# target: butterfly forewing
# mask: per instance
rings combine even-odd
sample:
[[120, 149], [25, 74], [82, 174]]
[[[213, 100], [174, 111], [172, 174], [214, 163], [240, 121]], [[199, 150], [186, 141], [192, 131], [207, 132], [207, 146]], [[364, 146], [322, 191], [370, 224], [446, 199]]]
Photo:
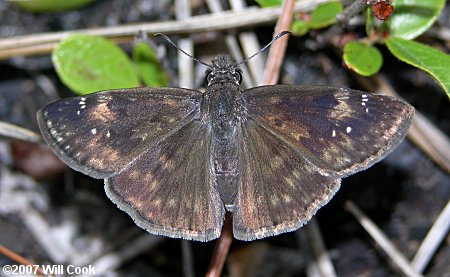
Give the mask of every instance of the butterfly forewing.
[[246, 119], [239, 128], [239, 175], [235, 208], [233, 212], [233, 221], [234, 237], [243, 240], [252, 240], [282, 233], [298, 229], [310, 219], [320, 207], [326, 203], [340, 187], [340, 179], [324, 176], [318, 172], [316, 167], [304, 159], [301, 154], [261, 125], [251, 119]]
[[135, 88], [137, 89], [113, 90], [101, 92], [82, 97], [67, 98], [48, 105], [38, 112], [39, 125], [44, 138], [58, 156], [73, 168], [95, 178], [105, 178], [115, 174], [124, 168], [146, 150], [191, 121], [199, 111], [200, 92], [186, 89], [175, 89]]
[[277, 85], [252, 88], [243, 92], [248, 115], [286, 143], [290, 145], [307, 160], [318, 167], [321, 172], [332, 176], [342, 177], [366, 168], [384, 157], [404, 138], [414, 113], [414, 108], [402, 101], [388, 96], [376, 95], [349, 89], [314, 86]]
[[122, 209], [132, 216], [137, 224], [151, 233], [165, 235], [173, 237], [207, 241], [217, 238], [220, 234], [224, 216], [224, 206], [217, 191], [215, 180], [210, 167], [210, 154], [211, 134], [209, 125], [195, 120], [190, 123], [152, 148], [142, 155], [130, 166], [119, 174], [106, 181], [106, 190], [109, 197]]

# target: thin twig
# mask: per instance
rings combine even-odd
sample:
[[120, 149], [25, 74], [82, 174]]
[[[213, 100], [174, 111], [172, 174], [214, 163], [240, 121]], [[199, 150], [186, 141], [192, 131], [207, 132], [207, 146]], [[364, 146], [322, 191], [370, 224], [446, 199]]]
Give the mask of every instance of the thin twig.
[[0, 254], [2, 254], [12, 260], [20, 264], [24, 265], [28, 265], [34, 267], [32, 268], [37, 267], [37, 273], [44, 276], [46, 276], [48, 275], [44, 273], [41, 268], [30, 261], [24, 257], [1, 245], [0, 246]]
[[305, 227], [298, 230], [295, 233], [299, 250], [300, 251], [304, 254], [305, 272], [307, 277], [322, 277], [318, 268], [317, 263], [313, 256], [311, 241], [307, 232], [305, 228], [306, 226]]
[[322, 276], [332, 277], [337, 276], [336, 272], [335, 272], [333, 264], [329, 254], [325, 246], [319, 226], [318, 226], [316, 218], [312, 218], [310, 222], [305, 226], [309, 239], [309, 243], [314, 254], [316, 263], [319, 270]]
[[[95, 268], [95, 275], [107, 275], [106, 273], [114, 271], [128, 261], [141, 254], [142, 253], [151, 249], [161, 242], [165, 240], [165, 238], [161, 236], [155, 236], [148, 234], [144, 234], [128, 242], [127, 242], [125, 246], [119, 250], [112, 252], [107, 253], [95, 260], [90, 265]], [[91, 275], [85, 275], [88, 276], [93, 276]]]
[[1, 122], [0, 120], [0, 135], [8, 137], [22, 140], [35, 143], [40, 142], [42, 142], [42, 139], [40, 135], [30, 130], [5, 122]]
[[442, 242], [450, 229], [450, 201], [449, 201], [436, 220], [425, 238], [419, 248], [411, 263], [414, 269], [419, 272], [423, 272], [426, 267], [433, 256], [438, 247]]
[[186, 240], [182, 239], [181, 242], [182, 253], [183, 275], [185, 277], [192, 277], [196, 276], [195, 274], [193, 257], [191, 241]]
[[[278, 82], [281, 66], [284, 59], [285, 52], [287, 44], [287, 37], [281, 38], [278, 42], [271, 47], [266, 64], [263, 81], [263, 84], [269, 85], [273, 85]], [[282, 31], [286, 31], [290, 30], [294, 9], [294, 0], [283, 0], [282, 11], [279, 19], [275, 28], [275, 35]]]
[[411, 277], [418, 277], [422, 275], [415, 271], [409, 262], [403, 255], [389, 240], [387, 236], [376, 226], [374, 222], [369, 219], [352, 201], [346, 201], [345, 206], [346, 210], [350, 212], [358, 221], [361, 225], [377, 243], [392, 260], [405, 275]]
[[[225, 42], [230, 53], [236, 62], [239, 62], [244, 59], [244, 57], [239, 46], [239, 45], [235, 36], [231, 34], [227, 34], [225, 38]], [[240, 67], [242, 71], [242, 83], [244, 88], [249, 88], [254, 86], [254, 82], [253, 82], [250, 74], [246, 64], [242, 64]], [[216, 13], [223, 12], [223, 8], [218, 0], [206, 0], [207, 4], [211, 12]]]
[[[245, 58], [249, 57], [261, 49], [259, 42], [255, 33], [253, 32], [241, 32], [238, 36]], [[259, 55], [246, 62], [252, 79], [256, 85], [262, 84], [263, 75], [264, 71], [264, 59], [263, 55]], [[230, 5], [234, 11], [241, 11], [245, 9], [246, 5], [245, 1], [241, 0], [229, 0]]]
[[357, 0], [347, 7], [340, 13], [336, 16], [336, 18], [339, 22], [344, 23], [348, 22], [351, 18], [362, 11], [368, 4], [367, 5], [368, 0]]
[[20, 210], [20, 216], [24, 224], [35, 239], [39, 244], [45, 251], [50, 258], [54, 263], [61, 264], [67, 261], [72, 253], [64, 250], [68, 249], [66, 244], [61, 240], [55, 239], [56, 237], [55, 232], [52, 232], [52, 227], [44, 216], [29, 203], [27, 203], [28, 207]]
[[309, 277], [329, 277], [325, 275], [322, 275], [319, 269], [319, 267], [316, 261], [313, 260], [307, 264], [306, 272], [306, 276]]
[[[82, 33], [90, 35], [104, 36], [111, 38], [125, 38], [131, 41], [138, 32], [141, 31], [151, 34], [159, 33], [174, 34], [186, 34], [198, 32], [225, 30], [234, 28], [247, 27], [274, 22], [278, 17], [281, 11], [280, 7], [272, 7], [270, 8], [248, 8], [239, 12], [229, 11], [192, 17], [181, 21], [173, 21], [131, 24], [118, 26], [84, 29], [70, 31], [36, 34], [0, 39], [0, 59], [3, 59], [19, 55], [31, 55], [37, 53], [42, 54], [49, 52], [56, 43], [69, 36], [76, 33]], [[303, 0], [296, 3], [295, 10], [310, 11], [320, 4], [331, 0]], [[36, 52], [32, 50], [36, 47]], [[45, 48], [41, 48], [44, 44]]]
[[[178, 74], [179, 80], [179, 86], [186, 88], [194, 88], [194, 65], [193, 60], [189, 57], [185, 55], [180, 53], [178, 56], [178, 66], [179, 70]], [[175, 0], [175, 12], [177, 20], [185, 20], [191, 17], [191, 10], [189, 5], [189, 1], [183, 0]], [[185, 51], [193, 55], [194, 48], [193, 41], [189, 38], [183, 38], [178, 41], [178, 46]]]
[[221, 235], [216, 243], [212, 258], [211, 259], [208, 270], [206, 274], [207, 277], [217, 277], [221, 276], [221, 273], [233, 238], [232, 223], [232, 217], [230, 213], [226, 213], [225, 220]]

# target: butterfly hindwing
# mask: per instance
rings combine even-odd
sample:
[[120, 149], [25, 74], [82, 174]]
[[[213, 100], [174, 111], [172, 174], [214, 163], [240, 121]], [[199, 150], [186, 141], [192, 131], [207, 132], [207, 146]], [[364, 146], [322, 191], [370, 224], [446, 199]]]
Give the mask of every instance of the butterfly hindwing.
[[210, 157], [211, 133], [209, 125], [198, 120], [194, 120], [174, 134], [154, 146], [132, 163], [128, 168], [117, 175], [106, 180], [105, 185], [106, 191], [111, 200], [132, 217], [138, 226], [154, 234], [161, 234], [166, 236], [204, 241], [208, 241], [217, 238], [220, 234], [224, 216], [224, 206], [217, 191], [215, 180], [210, 167]]
[[235, 238], [243, 240], [252, 240], [296, 230], [306, 223], [316, 212], [322, 206], [328, 202], [340, 186], [340, 179], [321, 175], [315, 166], [306, 161], [297, 151], [252, 119], [247, 119], [242, 122], [238, 132], [239, 140], [239, 159], [238, 163], [239, 173], [235, 206], [233, 212], [233, 230]]
[[73, 168], [95, 178], [105, 178], [113, 175], [123, 169], [144, 151], [191, 121], [199, 111], [200, 93], [195, 90], [163, 88], [134, 88], [136, 89], [116, 90], [105, 91], [80, 97], [66, 98], [48, 105], [41, 109], [37, 115], [41, 132], [45, 140], [59, 157]]
[[371, 94], [350, 89], [314, 86], [277, 85], [252, 88], [242, 92], [245, 102], [248, 115], [291, 146], [307, 160], [318, 167], [323, 173], [339, 177], [343, 177], [368, 167], [380, 160], [394, 149], [403, 139], [411, 122], [415, 110], [403, 101], [387, 96]]

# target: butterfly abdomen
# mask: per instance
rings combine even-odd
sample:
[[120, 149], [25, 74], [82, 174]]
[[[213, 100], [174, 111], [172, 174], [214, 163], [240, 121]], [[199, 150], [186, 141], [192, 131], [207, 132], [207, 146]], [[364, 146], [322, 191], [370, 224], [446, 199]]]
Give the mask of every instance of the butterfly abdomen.
[[237, 129], [236, 125], [237, 121], [236, 108], [238, 96], [235, 91], [239, 91], [239, 86], [231, 82], [224, 82], [211, 85], [208, 90], [209, 94], [209, 110], [211, 113], [212, 131], [211, 156], [213, 171], [216, 180], [217, 188], [227, 209], [232, 210], [236, 188], [238, 171], [237, 166]]

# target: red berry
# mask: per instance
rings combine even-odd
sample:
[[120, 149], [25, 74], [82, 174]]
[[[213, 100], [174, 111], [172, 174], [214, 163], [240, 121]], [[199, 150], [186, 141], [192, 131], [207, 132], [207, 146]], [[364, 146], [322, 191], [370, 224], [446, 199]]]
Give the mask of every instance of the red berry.
[[372, 7], [372, 11], [375, 17], [381, 20], [385, 20], [389, 18], [392, 14], [394, 9], [392, 5], [386, 1], [378, 1], [378, 2], [373, 4]]

